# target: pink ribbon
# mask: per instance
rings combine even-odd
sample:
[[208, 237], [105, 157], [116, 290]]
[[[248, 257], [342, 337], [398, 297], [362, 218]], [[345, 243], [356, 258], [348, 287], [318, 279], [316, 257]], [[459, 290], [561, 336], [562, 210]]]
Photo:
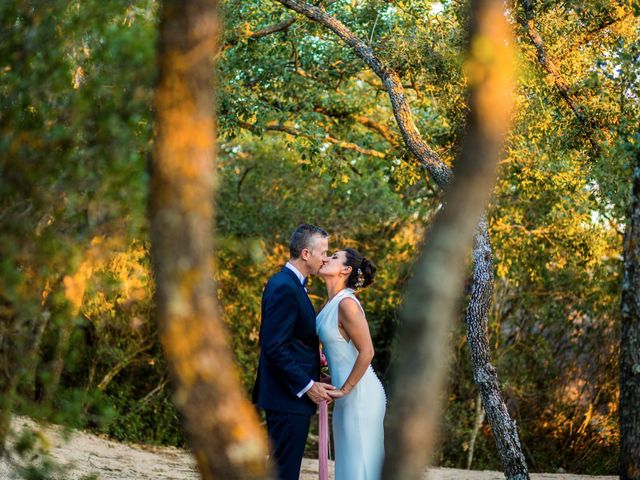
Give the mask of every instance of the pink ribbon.
[[328, 425], [328, 405], [326, 401], [322, 401], [319, 405], [319, 480], [329, 480], [328, 467], [329, 444]]

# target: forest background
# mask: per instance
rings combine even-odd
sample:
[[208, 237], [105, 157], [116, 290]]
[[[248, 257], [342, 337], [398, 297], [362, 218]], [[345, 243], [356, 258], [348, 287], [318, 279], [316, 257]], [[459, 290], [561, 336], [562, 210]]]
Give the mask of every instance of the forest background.
[[[1, 413], [5, 419], [12, 411], [109, 434], [116, 439], [176, 445], [184, 442], [154, 324], [147, 220], [148, 160], [151, 150], [158, 5], [152, 2], [3, 2], [0, 8], [0, 153], [0, 294], [1, 370], [14, 382], [2, 382]], [[508, 4], [507, 15], [514, 28], [519, 68], [515, 115], [487, 216], [495, 255], [496, 284], [488, 332], [502, 389], [531, 470], [610, 474], [617, 470], [618, 358], [623, 232], [631, 182], [631, 166], [638, 149], [638, 5], [622, 1], [569, 1]], [[219, 175], [216, 242], [218, 294], [244, 385], [251, 388], [257, 364], [260, 297], [265, 280], [286, 261], [289, 232], [302, 221], [321, 225], [332, 233], [331, 246], [356, 246], [379, 265], [376, 283], [362, 294], [377, 352], [374, 365], [385, 383], [393, 359], [398, 313], [412, 260], [439, 204], [440, 190], [410, 159], [397, 130], [386, 93], [376, 76], [329, 32], [269, 1], [224, 1], [225, 35], [219, 57]], [[448, 164], [456, 154], [466, 114], [463, 50], [468, 12], [463, 1], [325, 1], [326, 8], [374, 46], [380, 57], [400, 73], [423, 137]], [[466, 467], [471, 449], [474, 468], [501, 468], [489, 427], [483, 423], [466, 344], [463, 324], [453, 332], [449, 389], [442, 421], [442, 442], [435, 459], [442, 466]], [[309, 286], [313, 302], [320, 308], [325, 291], [317, 280]]]

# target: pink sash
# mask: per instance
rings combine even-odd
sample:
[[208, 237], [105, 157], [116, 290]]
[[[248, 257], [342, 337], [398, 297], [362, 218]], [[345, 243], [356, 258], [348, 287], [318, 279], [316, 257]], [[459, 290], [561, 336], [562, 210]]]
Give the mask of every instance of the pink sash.
[[329, 441], [328, 428], [328, 405], [326, 401], [322, 401], [319, 405], [319, 480], [329, 480], [328, 469]]

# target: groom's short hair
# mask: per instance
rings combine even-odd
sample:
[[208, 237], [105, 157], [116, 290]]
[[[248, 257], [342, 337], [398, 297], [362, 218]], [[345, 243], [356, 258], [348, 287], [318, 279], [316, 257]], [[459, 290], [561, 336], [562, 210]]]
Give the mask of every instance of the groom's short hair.
[[303, 249], [311, 249], [312, 239], [314, 235], [318, 235], [322, 237], [327, 237], [329, 236], [328, 232], [321, 228], [310, 224], [302, 224], [297, 226], [292, 235], [290, 241], [289, 250], [290, 248], [290, 255], [292, 259], [296, 259], [300, 257]]

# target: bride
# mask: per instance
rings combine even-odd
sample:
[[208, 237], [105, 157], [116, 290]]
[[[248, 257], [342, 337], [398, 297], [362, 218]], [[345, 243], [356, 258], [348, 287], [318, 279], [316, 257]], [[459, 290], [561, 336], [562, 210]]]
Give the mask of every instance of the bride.
[[364, 312], [355, 294], [356, 290], [364, 288], [372, 283], [376, 269], [374, 265], [354, 249], [347, 248], [333, 254], [317, 273], [325, 281], [328, 294], [328, 302], [317, 317], [316, 327], [328, 364], [332, 383], [339, 388], [328, 393], [336, 399], [333, 414], [333, 431], [335, 451], [335, 480], [376, 480], [380, 478], [384, 454], [383, 422], [386, 406], [386, 399], [383, 387], [370, 364], [375, 352]]

